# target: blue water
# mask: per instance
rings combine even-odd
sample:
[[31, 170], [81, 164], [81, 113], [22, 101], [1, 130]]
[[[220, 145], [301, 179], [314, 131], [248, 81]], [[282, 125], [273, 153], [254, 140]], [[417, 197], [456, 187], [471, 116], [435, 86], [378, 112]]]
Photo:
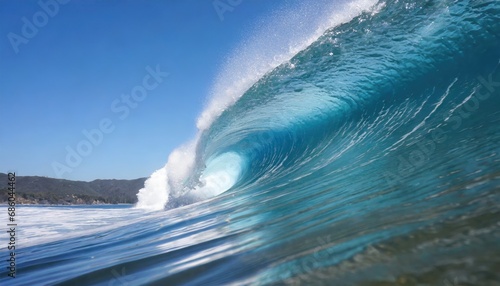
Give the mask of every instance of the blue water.
[[121, 209], [123, 215], [113, 216], [118, 225], [69, 238], [59, 237], [54, 241], [39, 243], [20, 249], [18, 279], [8, 280], [2, 271], [1, 285], [57, 284], [64, 285], [472, 285], [500, 285], [500, 1], [491, 0], [421, 1], [386, 0], [340, 25], [330, 27], [310, 45], [264, 75], [204, 128], [191, 146], [171, 156], [166, 167], [156, 172], [139, 193], [139, 208]]

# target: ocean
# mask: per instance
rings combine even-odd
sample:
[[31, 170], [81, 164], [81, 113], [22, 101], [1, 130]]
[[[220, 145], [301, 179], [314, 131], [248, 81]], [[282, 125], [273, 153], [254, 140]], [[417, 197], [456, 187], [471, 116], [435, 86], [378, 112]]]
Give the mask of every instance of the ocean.
[[17, 278], [8, 278], [5, 266], [1, 269], [0, 285], [445, 285], [500, 285], [500, 0], [388, 0], [383, 1], [355, 1], [356, 13], [328, 27], [304, 47], [262, 75], [235, 97], [218, 99], [204, 111], [198, 122], [199, 132], [196, 138], [172, 153], [166, 166], [155, 172], [139, 192], [137, 206], [52, 207], [19, 206]]

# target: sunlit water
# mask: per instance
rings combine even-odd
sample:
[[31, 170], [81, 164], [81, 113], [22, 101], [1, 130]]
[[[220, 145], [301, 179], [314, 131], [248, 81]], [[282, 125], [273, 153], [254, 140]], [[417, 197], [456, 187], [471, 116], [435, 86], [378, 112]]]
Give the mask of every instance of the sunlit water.
[[155, 173], [139, 193], [139, 208], [20, 208], [18, 278], [8, 281], [5, 272], [1, 273], [0, 284], [125, 285], [500, 285], [500, 2], [491, 0], [477, 1], [380, 1], [380, 2], [349, 18], [341, 25], [334, 25], [308, 46], [260, 78], [219, 114], [208, 116], [210, 124], [203, 124], [195, 141], [172, 154], [166, 167]]

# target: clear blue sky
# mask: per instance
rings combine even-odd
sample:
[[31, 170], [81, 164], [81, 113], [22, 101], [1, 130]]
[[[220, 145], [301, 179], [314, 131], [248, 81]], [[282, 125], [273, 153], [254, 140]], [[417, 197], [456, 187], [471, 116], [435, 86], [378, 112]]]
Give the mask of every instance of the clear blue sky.
[[[40, 6], [37, 1], [5, 1], [0, 1], [0, 83], [2, 132], [0, 136], [0, 172], [16, 171], [18, 175], [35, 175], [80, 180], [90, 180], [103, 178], [129, 179], [148, 176], [166, 163], [169, 153], [176, 147], [192, 138], [196, 132], [196, 119], [204, 107], [212, 85], [226, 57], [236, 46], [249, 37], [253, 27], [281, 7], [291, 5], [298, 1], [254, 1], [244, 0], [229, 11], [225, 11], [221, 20], [212, 0], [101, 1], [65, 0], [63, 5], [55, 0], [41, 0], [47, 7]], [[146, 67], [170, 74], [158, 85], [150, 75], [145, 84], [150, 88], [142, 101], [131, 100], [135, 109], [123, 101], [122, 94], [144, 91], [143, 78], [151, 73]], [[96, 144], [90, 142], [81, 131], [99, 129], [102, 120], [107, 133], [94, 137]], [[78, 153], [78, 146], [83, 155], [79, 159], [71, 158], [73, 166], [67, 163], [68, 147]], [[58, 162], [59, 173], [54, 168], [54, 162]], [[219, 0], [225, 3], [238, 1]]]

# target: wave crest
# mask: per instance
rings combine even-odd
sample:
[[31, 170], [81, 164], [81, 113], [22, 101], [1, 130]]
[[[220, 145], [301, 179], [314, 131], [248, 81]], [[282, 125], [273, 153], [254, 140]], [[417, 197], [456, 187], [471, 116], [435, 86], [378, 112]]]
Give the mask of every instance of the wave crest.
[[[328, 29], [349, 21], [364, 11], [371, 9], [376, 12], [375, 5], [377, 0], [357, 0], [339, 4], [326, 1], [311, 3], [304, 3], [297, 7], [283, 8], [267, 19], [264, 24], [254, 29], [247, 41], [242, 42], [227, 59], [214, 83], [209, 97], [211, 99], [197, 121], [198, 134], [193, 141], [174, 150], [169, 157], [168, 162], [162, 169], [158, 170], [146, 181], [145, 186], [137, 195], [139, 201], [136, 207], [156, 210], [161, 209], [172, 199], [184, 198], [189, 197], [189, 201], [204, 199], [217, 195], [227, 190], [236, 183], [244, 168], [244, 159], [236, 153], [229, 153], [211, 158], [205, 162], [196, 162], [204, 157], [197, 153], [198, 144], [203, 133], [211, 127], [215, 119], [220, 116], [222, 112], [239, 100], [243, 94], [268, 72], [288, 61], [299, 52], [309, 46], [316, 40]], [[193, 179], [194, 169], [200, 174], [195, 174]]]

